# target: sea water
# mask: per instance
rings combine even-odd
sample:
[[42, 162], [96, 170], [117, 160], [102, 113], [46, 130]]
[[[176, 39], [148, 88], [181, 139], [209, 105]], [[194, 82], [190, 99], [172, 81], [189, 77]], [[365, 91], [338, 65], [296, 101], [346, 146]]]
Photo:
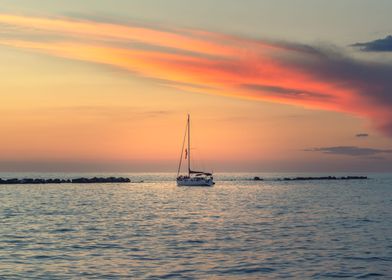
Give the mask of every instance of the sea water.
[[[336, 278], [383, 279], [392, 278], [392, 174], [369, 174], [370, 180], [314, 181], [252, 181], [253, 175], [268, 178], [284, 177], [288, 174], [217, 174], [215, 187], [176, 187], [173, 174], [119, 174], [130, 178], [135, 183], [15, 185], [0, 185], [0, 279], [252, 279], [278, 279], [283, 278], [312, 279]], [[3, 177], [76, 177], [76, 174], [0, 174]], [[107, 177], [113, 174], [99, 174]]]

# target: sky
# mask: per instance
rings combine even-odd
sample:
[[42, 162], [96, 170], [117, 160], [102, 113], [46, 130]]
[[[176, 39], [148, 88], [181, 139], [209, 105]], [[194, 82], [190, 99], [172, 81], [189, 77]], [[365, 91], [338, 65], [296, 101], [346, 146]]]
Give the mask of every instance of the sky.
[[140, 172], [156, 171], [175, 172], [178, 164], [187, 114], [191, 114], [192, 132], [192, 162], [195, 167], [214, 171], [273, 172], [392, 172], [392, 34], [391, 1], [370, 1], [357, 0], [335, 1], [302, 0], [294, 1], [219, 0], [115, 1], [37, 1], [5, 0], [0, 4], [0, 130], [0, 171], [97, 172], [103, 171]]

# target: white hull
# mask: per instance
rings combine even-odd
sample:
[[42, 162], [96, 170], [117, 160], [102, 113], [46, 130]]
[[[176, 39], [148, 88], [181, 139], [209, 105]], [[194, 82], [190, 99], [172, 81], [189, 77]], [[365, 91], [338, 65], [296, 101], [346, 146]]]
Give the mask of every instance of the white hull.
[[209, 187], [214, 185], [215, 184], [212, 179], [198, 178], [180, 178], [182, 179], [177, 179], [177, 185], [180, 186], [205, 186]]

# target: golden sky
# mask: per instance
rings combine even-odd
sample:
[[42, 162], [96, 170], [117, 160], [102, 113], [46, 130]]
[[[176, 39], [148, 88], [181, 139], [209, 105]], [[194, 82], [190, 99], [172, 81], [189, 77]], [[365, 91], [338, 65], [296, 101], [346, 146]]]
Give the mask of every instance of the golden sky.
[[44, 15], [28, 11], [22, 13], [11, 5], [7, 11], [0, 11], [0, 57], [2, 64], [0, 71], [0, 128], [3, 135], [0, 139], [1, 169], [5, 171], [175, 171], [180, 151], [187, 112], [192, 115], [192, 143], [195, 165], [221, 171], [390, 171], [392, 123], [391, 81], [392, 63], [376, 54], [361, 53], [346, 46], [307, 44], [281, 38], [267, 39], [237, 32], [209, 30], [196, 26], [156, 23], [152, 17], [149, 22], [121, 21], [66, 15], [53, 12]]

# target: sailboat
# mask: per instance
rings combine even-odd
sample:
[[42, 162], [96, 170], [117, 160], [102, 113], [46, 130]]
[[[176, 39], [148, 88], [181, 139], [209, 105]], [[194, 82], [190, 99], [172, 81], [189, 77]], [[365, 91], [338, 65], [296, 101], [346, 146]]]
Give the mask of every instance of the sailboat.
[[[181, 153], [181, 155], [178, 168], [177, 177], [176, 181], [178, 186], [211, 186], [215, 184], [213, 178], [212, 173], [200, 171], [195, 171], [191, 170], [191, 158], [190, 139], [191, 141], [190, 134], [190, 115], [188, 114], [186, 130], [185, 133]], [[181, 167], [184, 151], [186, 137], [187, 135], [187, 149], [185, 149], [185, 159], [187, 159], [187, 166], [188, 171], [187, 175], [180, 175]]]

